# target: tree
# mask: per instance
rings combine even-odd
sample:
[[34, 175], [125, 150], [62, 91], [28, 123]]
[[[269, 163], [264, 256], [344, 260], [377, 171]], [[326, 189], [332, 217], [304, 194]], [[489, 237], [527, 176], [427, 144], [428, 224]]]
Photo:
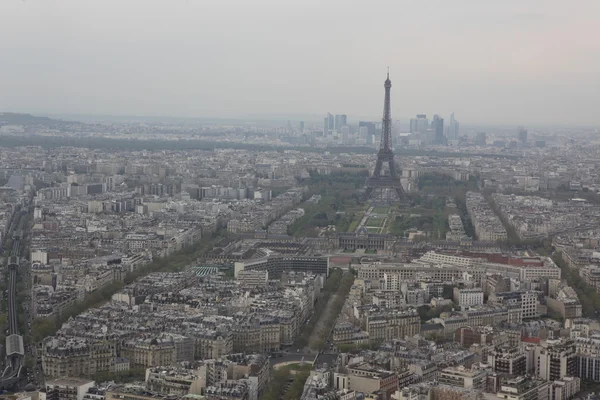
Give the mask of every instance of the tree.
[[576, 291], [578, 298], [582, 306], [582, 315], [589, 318], [597, 318], [596, 312], [600, 307], [600, 296], [597, 292], [594, 287], [590, 286], [577, 272], [569, 268], [562, 257], [562, 252], [557, 252], [552, 258], [553, 260], [561, 270], [563, 279], [565, 279], [569, 285]]
[[417, 308], [417, 311], [421, 319], [421, 322], [424, 323], [429, 320], [434, 318], [438, 318], [442, 313], [452, 311], [454, 304], [449, 304], [451, 305], [446, 305], [442, 307], [433, 307], [426, 305]]
[[264, 394], [262, 398], [264, 400], [279, 400], [283, 394], [286, 385], [289, 379], [290, 373], [290, 369], [284, 366], [283, 368], [276, 370], [271, 381], [267, 390]]
[[53, 335], [57, 329], [57, 324], [55, 318], [48, 318], [40, 319], [38, 318], [33, 320], [32, 327], [31, 331], [32, 331], [33, 340], [36, 342], [42, 341], [45, 337]]
[[302, 371], [297, 373], [292, 384], [284, 396], [284, 400], [293, 400], [300, 399], [304, 388], [304, 385], [310, 374], [308, 371]]
[[453, 299], [454, 291], [453, 293], [454, 287], [455, 286], [446, 284], [444, 285], [443, 286], [442, 297], [446, 299]]

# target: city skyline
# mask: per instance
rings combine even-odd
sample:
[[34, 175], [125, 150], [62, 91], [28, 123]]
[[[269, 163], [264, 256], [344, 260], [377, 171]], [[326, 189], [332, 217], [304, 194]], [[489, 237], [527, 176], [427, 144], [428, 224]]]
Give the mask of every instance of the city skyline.
[[6, 400], [597, 400], [600, 375], [600, 119], [594, 107], [600, 102], [599, 2], [582, 0], [575, 6], [556, 0], [451, 1], [235, 0], [11, 0], [0, 8], [0, 171], [0, 388]]
[[[209, 5], [191, 1], [171, 6], [159, 1], [89, 2], [84, 6], [70, 0], [52, 4], [30, 1], [6, 3], [1, 33], [13, 39], [0, 45], [6, 60], [13, 60], [0, 66], [4, 95], [0, 99], [0, 110], [49, 114], [97, 114], [187, 117], [211, 117], [306, 114], [316, 115], [329, 108], [341, 109], [350, 116], [379, 115], [378, 84], [388, 64], [401, 94], [391, 106], [393, 115], [406, 118], [428, 109], [445, 116], [454, 111], [465, 123], [521, 125], [548, 124], [599, 125], [593, 106], [599, 102], [597, 43], [590, 39], [599, 33], [593, 17], [600, 7], [596, 2], [581, 2], [575, 10], [558, 1], [505, 2], [501, 4], [439, 3], [435, 6], [383, 3], [342, 7], [334, 0], [323, 5], [311, 2], [281, 4], [264, 2], [251, 6], [236, 1]], [[345, 22], [328, 28], [326, 14], [336, 9]], [[413, 16], [398, 24], [393, 19], [400, 13]], [[531, 12], [534, 5], [544, 5], [539, 11]], [[233, 6], [239, 13], [229, 13]]]

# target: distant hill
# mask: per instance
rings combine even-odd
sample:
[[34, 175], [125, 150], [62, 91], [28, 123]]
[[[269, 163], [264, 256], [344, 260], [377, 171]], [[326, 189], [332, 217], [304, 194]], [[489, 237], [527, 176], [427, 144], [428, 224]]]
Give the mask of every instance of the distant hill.
[[39, 126], [54, 127], [66, 124], [69, 122], [45, 117], [39, 117], [28, 114], [14, 113], [0, 112], [0, 126], [9, 125]]

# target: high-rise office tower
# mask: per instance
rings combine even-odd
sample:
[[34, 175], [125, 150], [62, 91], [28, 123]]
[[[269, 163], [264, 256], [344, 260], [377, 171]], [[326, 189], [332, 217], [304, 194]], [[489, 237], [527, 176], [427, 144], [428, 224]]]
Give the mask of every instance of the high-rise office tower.
[[486, 132], [478, 132], [476, 137], [475, 140], [475, 144], [478, 146], [486, 146], [487, 142], [487, 136]]
[[416, 133], [418, 132], [417, 123], [417, 119], [415, 118], [411, 118], [410, 121], [409, 132], [412, 133]]
[[328, 113], [327, 115], [328, 121], [328, 128], [329, 130], [333, 130], [334, 128], [334, 116], [332, 114]]
[[344, 114], [340, 115], [335, 115], [335, 119], [334, 128], [336, 131], [341, 131], [341, 129], [342, 127], [347, 125], [347, 116]]
[[444, 121], [438, 114], [434, 115], [431, 127], [434, 132], [434, 143], [438, 145], [444, 145], [445, 143], [444, 128]]
[[364, 126], [359, 126], [359, 136], [362, 140], [363, 139], [367, 140], [369, 133], [368, 127]]
[[528, 130], [521, 126], [518, 130], [518, 138], [521, 145], [524, 146], [527, 144], [528, 136]]
[[359, 128], [361, 127], [365, 127], [368, 129], [368, 133], [373, 136], [376, 132], [376, 124], [373, 122], [363, 121], [359, 121]]
[[299, 129], [300, 133], [304, 132], [304, 128], [305, 124], [304, 121], [300, 121], [299, 124]]
[[326, 117], [324, 118], [323, 129], [323, 135], [324, 137], [328, 136], [329, 132], [329, 121], [328, 117]]
[[454, 116], [454, 113], [451, 113], [450, 119], [450, 123], [448, 128], [448, 132], [447, 139], [450, 140], [457, 140], [459, 136], [459, 124], [456, 120]]
[[342, 143], [345, 144], [349, 144], [350, 134], [350, 127], [346, 125], [345, 125], [341, 127]]
[[359, 121], [359, 130], [363, 127], [367, 128], [367, 135], [365, 136], [367, 145], [368, 144], [373, 144], [373, 137], [376, 133], [376, 124], [372, 122], [364, 121]]
[[410, 121], [410, 132], [413, 133], [425, 133], [429, 127], [429, 123], [426, 114], [418, 114], [417, 113], [416, 118], [412, 118]]

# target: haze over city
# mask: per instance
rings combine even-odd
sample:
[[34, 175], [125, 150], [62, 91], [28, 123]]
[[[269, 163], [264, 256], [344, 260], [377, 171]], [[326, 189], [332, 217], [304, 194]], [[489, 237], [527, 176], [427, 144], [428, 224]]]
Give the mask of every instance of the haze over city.
[[0, 109], [6, 111], [63, 114], [130, 115], [199, 117], [318, 116], [328, 110], [355, 116], [380, 116], [381, 86], [386, 67], [390, 66], [395, 96], [392, 105], [393, 118], [406, 119], [426, 109], [446, 115], [454, 111], [467, 124], [558, 124], [599, 125], [597, 107], [600, 101], [600, 48], [599, 1], [583, 0], [574, 4], [556, 0], [479, 2], [464, 0], [423, 2], [401, 1], [293, 1], [105, 0], [79, 1], [5, 0], [0, 7], [0, 50], [3, 61], [0, 65]]

